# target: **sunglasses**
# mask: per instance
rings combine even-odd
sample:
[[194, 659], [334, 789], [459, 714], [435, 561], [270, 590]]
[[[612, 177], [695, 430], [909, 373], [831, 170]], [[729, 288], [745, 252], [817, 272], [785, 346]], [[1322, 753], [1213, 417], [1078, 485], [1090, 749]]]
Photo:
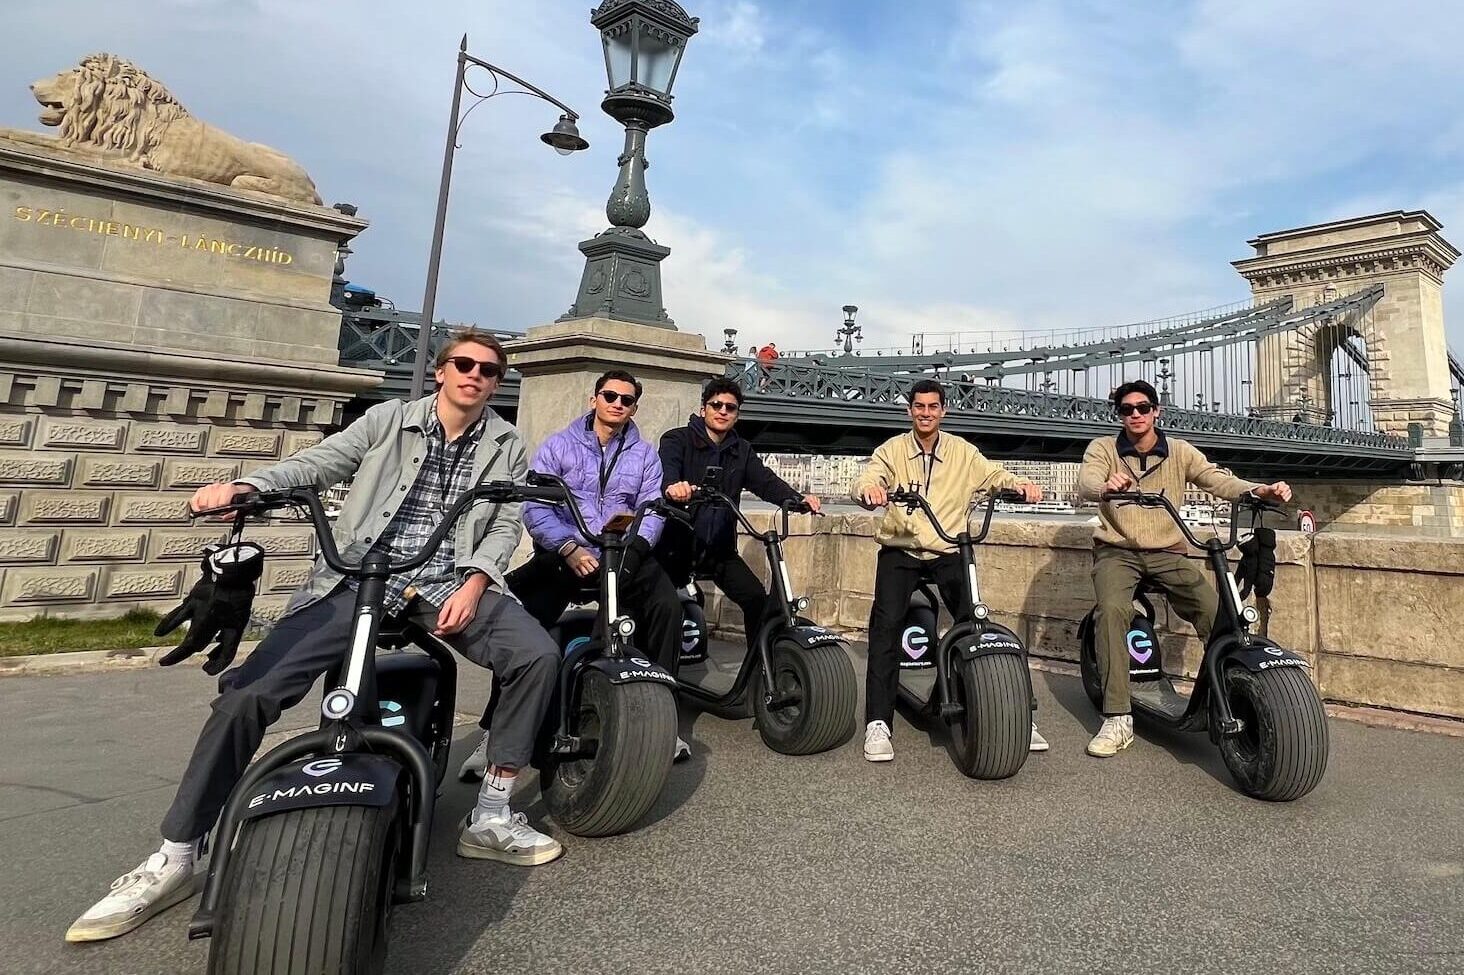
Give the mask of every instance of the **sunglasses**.
[[703, 405], [719, 413], [737, 414], [740, 409], [740, 405], [734, 401], [709, 401]]
[[636, 403], [638, 399], [637, 395], [622, 393], [606, 389], [601, 389], [598, 394], [606, 403], [612, 405], [618, 402], [622, 403], [627, 407], [633, 407]]
[[445, 361], [452, 365], [455, 370], [465, 376], [471, 375], [476, 368], [479, 374], [486, 379], [500, 379], [503, 374], [503, 368], [498, 362], [479, 360], [465, 356], [452, 356]]
[[1117, 407], [1117, 411], [1121, 416], [1126, 417], [1133, 416], [1136, 412], [1140, 415], [1147, 415], [1155, 409], [1153, 402], [1142, 402], [1135, 404], [1125, 403], [1121, 404]]

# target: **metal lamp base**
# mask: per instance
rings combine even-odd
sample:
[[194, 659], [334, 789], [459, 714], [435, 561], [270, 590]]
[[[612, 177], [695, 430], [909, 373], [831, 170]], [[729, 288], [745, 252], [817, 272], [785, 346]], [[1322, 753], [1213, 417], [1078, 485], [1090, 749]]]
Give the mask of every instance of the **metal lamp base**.
[[674, 321], [667, 315], [663, 302], [659, 263], [670, 253], [670, 249], [655, 243], [637, 228], [613, 227], [577, 245], [587, 259], [575, 303], [558, 321], [598, 317], [675, 329]]

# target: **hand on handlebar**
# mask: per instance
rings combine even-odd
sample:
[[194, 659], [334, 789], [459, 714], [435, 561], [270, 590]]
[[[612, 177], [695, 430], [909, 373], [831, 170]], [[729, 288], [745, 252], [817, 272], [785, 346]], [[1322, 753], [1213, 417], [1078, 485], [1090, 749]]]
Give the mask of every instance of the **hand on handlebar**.
[[673, 501], [683, 503], [690, 501], [696, 490], [688, 481], [681, 481], [669, 485], [665, 490], [666, 497]]
[[865, 507], [871, 509], [888, 505], [888, 492], [884, 486], [876, 484], [864, 490], [860, 503]]
[[[227, 482], [220, 482], [203, 486], [196, 490], [189, 502], [190, 511], [199, 512], [224, 507], [230, 504], [237, 496], [255, 490], [249, 485]], [[221, 517], [231, 517], [225, 514]]]
[[821, 514], [821, 504], [820, 500], [816, 495], [810, 494], [805, 494], [802, 499], [803, 503], [811, 513], [817, 515]]
[[1289, 485], [1284, 481], [1279, 481], [1272, 484], [1259, 486], [1252, 492], [1255, 496], [1263, 500], [1285, 503], [1290, 501], [1292, 497], [1292, 491]]
[[1135, 485], [1134, 479], [1127, 471], [1116, 471], [1107, 478], [1104, 484], [1104, 492], [1125, 492], [1133, 489]]
[[1030, 504], [1038, 502], [1042, 500], [1043, 494], [1041, 487], [1035, 483], [1029, 482], [1021, 482], [1015, 486], [1014, 490], [1021, 495], [1023, 501]]
[[576, 547], [569, 555], [565, 556], [566, 563], [570, 569], [577, 577], [586, 578], [595, 572], [599, 567], [599, 563], [593, 553], [582, 547]]

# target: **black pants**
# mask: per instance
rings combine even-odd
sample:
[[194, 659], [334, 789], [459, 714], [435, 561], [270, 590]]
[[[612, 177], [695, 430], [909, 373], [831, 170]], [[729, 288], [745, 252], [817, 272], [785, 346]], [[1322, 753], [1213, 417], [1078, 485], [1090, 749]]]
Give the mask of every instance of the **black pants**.
[[943, 555], [929, 560], [920, 559], [900, 549], [882, 547], [877, 558], [875, 586], [869, 627], [866, 690], [866, 723], [878, 720], [892, 725], [898, 685], [898, 642], [912, 596], [921, 582], [932, 581], [937, 585], [942, 599], [954, 617], [960, 618], [970, 613], [969, 597], [963, 577], [964, 564], [958, 554]]
[[[162, 826], [163, 838], [179, 842], [195, 841], [211, 828], [263, 738], [266, 730], [286, 709], [300, 702], [323, 673], [342, 661], [349, 649], [356, 592], [340, 586], [327, 597], [281, 619], [244, 663], [220, 678], [220, 690]], [[463, 631], [443, 639], [469, 660], [493, 670], [495, 695], [502, 696], [489, 758], [493, 764], [520, 769], [530, 764], [535, 738], [556, 684], [559, 653], [546, 631], [511, 597], [489, 590], [483, 594], [473, 619]], [[439, 608], [422, 600], [415, 600], [406, 614], [416, 622], [434, 626]]]
[[[647, 656], [674, 675], [677, 671], [683, 622], [679, 599], [672, 583], [643, 540], [637, 537], [627, 549], [619, 580], [619, 596], [625, 609], [637, 622], [635, 645]], [[530, 614], [546, 629], [553, 627], [574, 597], [600, 579], [600, 570], [585, 578], [577, 577], [556, 552], [536, 548], [532, 559], [508, 574], [508, 586]]]
[[763, 624], [776, 611], [768, 592], [748, 565], [735, 550], [725, 555], [705, 555], [699, 558], [693, 572], [688, 560], [678, 560], [676, 556], [658, 549], [656, 554], [675, 586], [684, 586], [695, 578], [710, 581], [741, 609], [748, 647], [752, 647]]

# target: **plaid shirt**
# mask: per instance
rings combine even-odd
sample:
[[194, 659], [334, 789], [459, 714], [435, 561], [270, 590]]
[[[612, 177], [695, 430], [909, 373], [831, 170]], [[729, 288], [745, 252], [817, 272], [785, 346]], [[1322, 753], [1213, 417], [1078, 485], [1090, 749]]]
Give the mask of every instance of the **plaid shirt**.
[[[392, 561], [402, 561], [416, 554], [439, 525], [448, 508], [471, 487], [475, 453], [485, 427], [483, 415], [452, 444], [445, 443], [445, 432], [434, 409], [427, 425], [427, 452], [418, 474], [395, 516], [372, 547], [372, 551], [384, 551]], [[388, 577], [385, 609], [388, 614], [400, 613], [408, 605], [404, 590], [414, 586], [419, 597], [439, 607], [460, 587], [454, 571], [455, 555], [453, 534], [449, 532], [430, 560], [410, 575], [395, 574]]]

